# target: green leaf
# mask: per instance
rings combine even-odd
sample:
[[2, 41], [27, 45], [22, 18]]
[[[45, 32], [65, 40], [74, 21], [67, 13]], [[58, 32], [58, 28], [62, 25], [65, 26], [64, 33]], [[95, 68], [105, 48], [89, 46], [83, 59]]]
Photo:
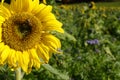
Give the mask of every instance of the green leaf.
[[0, 66], [0, 72], [5, 72], [5, 68], [2, 66]]
[[69, 80], [69, 76], [65, 74], [60, 73], [57, 71], [58, 70], [54, 68], [48, 64], [43, 64], [42, 66], [49, 71], [54, 74], [58, 76], [63, 80]]
[[115, 61], [116, 59], [112, 53], [109, 47], [105, 47], [104, 49], [108, 55], [110, 55]]
[[69, 39], [71, 41], [77, 42], [76, 41], [75, 37], [70, 34], [66, 32], [64, 32], [65, 37]]
[[54, 31], [50, 32], [55, 35], [59, 38], [64, 40], [67, 39], [70, 41], [72, 41], [76, 42], [76, 41], [75, 37], [65, 31], [63, 32], [65, 33], [61, 33]]

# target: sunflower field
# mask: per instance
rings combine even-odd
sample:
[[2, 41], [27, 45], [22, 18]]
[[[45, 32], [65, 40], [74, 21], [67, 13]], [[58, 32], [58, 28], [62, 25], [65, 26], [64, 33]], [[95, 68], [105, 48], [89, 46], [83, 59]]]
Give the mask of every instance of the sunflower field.
[[[64, 34], [56, 32], [51, 32], [60, 39], [62, 44], [62, 50], [63, 54], [54, 54], [52, 55], [50, 60], [49, 61], [49, 65], [43, 66], [41, 66], [41, 68], [37, 70], [32, 69], [34, 70], [29, 74], [25, 74], [23, 80], [120, 80], [120, 6], [111, 6], [113, 5], [107, 6], [102, 6], [94, 2], [87, 3], [71, 4], [67, 5], [63, 4], [58, 4], [53, 1], [55, 0], [48, 0], [47, 4], [53, 5], [53, 12], [58, 20], [63, 23], [63, 27], [65, 31], [65, 33]], [[6, 64], [5, 66], [0, 66], [0, 79], [7, 80], [14, 80], [14, 72], [7, 68]], [[120, 4], [120, 2], [117, 3]]]

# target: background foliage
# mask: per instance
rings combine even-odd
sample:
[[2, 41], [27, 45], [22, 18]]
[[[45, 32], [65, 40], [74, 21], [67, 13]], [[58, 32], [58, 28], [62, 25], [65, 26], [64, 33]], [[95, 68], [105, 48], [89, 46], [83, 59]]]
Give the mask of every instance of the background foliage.
[[[52, 4], [53, 6], [53, 12], [56, 16], [58, 20], [60, 20], [63, 24], [63, 28], [64, 28], [66, 32], [64, 35], [57, 33], [54, 34], [61, 39], [62, 45], [62, 49], [64, 53], [65, 54], [57, 55], [53, 55], [49, 62], [50, 65], [58, 70], [60, 73], [65, 74], [69, 76], [70, 80], [120, 80], [120, 30], [120, 7], [105, 7], [101, 6], [97, 7], [97, 4], [90, 7], [90, 5], [85, 3], [82, 6], [77, 4], [73, 5], [58, 5], [53, 1], [55, 0], [48, 0], [48, 4]], [[55, 74], [58, 72], [52, 73], [47, 70], [42, 66], [39, 70], [33, 70], [31, 74], [25, 75], [23, 80], [61, 80], [60, 74]], [[14, 76], [14, 72], [9, 70], [6, 65], [5, 67], [0, 67], [0, 80], [2, 79], [7, 80], [13, 80], [15, 75]], [[95, 6], [95, 8], [91, 7]]]

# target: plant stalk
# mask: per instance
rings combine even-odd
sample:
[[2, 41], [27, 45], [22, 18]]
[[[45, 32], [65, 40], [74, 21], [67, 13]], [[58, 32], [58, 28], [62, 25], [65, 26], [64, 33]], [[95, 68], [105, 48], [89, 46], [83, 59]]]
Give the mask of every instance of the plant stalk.
[[21, 68], [17, 68], [19, 69], [16, 69], [15, 74], [16, 72], [15, 78], [16, 76], [16, 80], [21, 80], [22, 79]]

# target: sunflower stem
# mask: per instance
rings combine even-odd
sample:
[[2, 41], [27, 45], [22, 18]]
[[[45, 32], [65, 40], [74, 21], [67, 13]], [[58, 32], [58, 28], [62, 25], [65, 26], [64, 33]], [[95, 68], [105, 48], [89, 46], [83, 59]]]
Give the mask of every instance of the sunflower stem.
[[21, 68], [17, 68], [19, 69], [16, 69], [15, 74], [16, 72], [16, 80], [21, 80], [22, 78], [21, 72]]

